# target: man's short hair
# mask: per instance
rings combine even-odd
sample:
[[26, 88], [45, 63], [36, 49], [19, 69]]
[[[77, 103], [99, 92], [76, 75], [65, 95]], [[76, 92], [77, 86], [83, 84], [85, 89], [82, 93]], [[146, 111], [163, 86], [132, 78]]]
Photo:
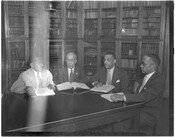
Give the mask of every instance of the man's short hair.
[[145, 56], [147, 56], [157, 65], [155, 66], [159, 66], [161, 62], [160, 58], [158, 58], [160, 57], [155, 54], [148, 54]]
[[113, 59], [116, 59], [116, 56], [114, 52], [106, 52], [105, 55], [111, 55], [115, 58]]

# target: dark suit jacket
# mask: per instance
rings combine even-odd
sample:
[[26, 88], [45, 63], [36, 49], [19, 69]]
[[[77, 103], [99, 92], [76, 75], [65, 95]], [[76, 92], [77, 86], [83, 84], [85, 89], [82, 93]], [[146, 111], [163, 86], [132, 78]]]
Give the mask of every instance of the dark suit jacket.
[[[84, 69], [81, 67], [77, 66], [76, 65], [74, 69], [73, 82], [87, 83], [85, 82], [87, 82], [86, 78], [87, 80], [85, 73], [84, 74]], [[66, 67], [62, 69], [59, 71], [59, 83], [57, 84], [65, 83], [63, 82], [68, 82], [69, 81], [68, 76], [68, 68]]]
[[[122, 69], [115, 65], [115, 66], [112, 78], [112, 83], [111, 83], [114, 87], [115, 85], [115, 92], [126, 92], [128, 90], [129, 84], [129, 80], [127, 74], [127, 72], [126, 72]], [[100, 68], [98, 72], [90, 79], [91, 84], [92, 83], [96, 81], [98, 81], [103, 84], [106, 84], [107, 74], [107, 69], [103, 67], [101, 68]]]
[[[145, 122], [146, 123], [151, 126], [153, 126], [157, 120], [157, 119], [160, 114], [161, 98], [162, 95], [164, 90], [165, 90], [165, 82], [161, 74], [157, 72], [155, 72], [147, 82], [145, 86], [143, 88], [140, 93], [130, 94], [125, 94], [126, 100], [128, 102], [140, 102], [145, 101], [145, 106], [142, 108], [140, 116], [140, 120]], [[139, 91], [139, 88], [138, 89]]]

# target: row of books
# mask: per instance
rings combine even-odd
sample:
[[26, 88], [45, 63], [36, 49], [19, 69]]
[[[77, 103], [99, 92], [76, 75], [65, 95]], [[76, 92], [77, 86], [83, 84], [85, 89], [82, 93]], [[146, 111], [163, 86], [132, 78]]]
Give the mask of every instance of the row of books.
[[25, 28], [23, 27], [19, 27], [21, 28], [10, 28], [9, 32], [9, 36], [18, 36], [25, 35]]
[[66, 28], [66, 36], [74, 37], [78, 37], [78, 33], [77, 28], [73, 27], [75, 28], [69, 26], [69, 28]]
[[26, 61], [24, 60], [12, 60], [11, 65], [12, 70], [13, 69], [18, 69], [27, 67], [26, 66]]
[[98, 20], [85, 20], [84, 24], [85, 22], [85, 28], [97, 28], [98, 26]]
[[133, 80], [137, 78], [137, 75], [135, 70], [126, 70], [128, 75], [129, 79], [132, 79]]
[[134, 36], [138, 35], [138, 29], [136, 28], [123, 28], [122, 31], [122, 35], [125, 35]]
[[84, 14], [86, 15], [83, 17], [88, 18], [98, 18], [98, 14], [97, 10], [85, 10]]
[[132, 55], [136, 56], [137, 54], [137, 43], [122, 43], [121, 50], [121, 56], [134, 56]]
[[61, 47], [55, 48], [54, 46], [54, 48], [50, 46], [49, 51], [50, 56], [55, 57], [61, 57], [62, 55], [62, 48]]
[[94, 57], [92, 56], [97, 56], [97, 48], [85, 48], [85, 50], [84, 55], [87, 56], [91, 56]]
[[50, 58], [49, 61], [49, 65], [51, 69], [58, 68], [62, 67], [62, 59], [60, 58], [54, 59], [56, 58], [52, 59], [54, 58]]
[[143, 28], [160, 28], [160, 23], [152, 23], [146, 22], [148, 23], [142, 23]]
[[111, 11], [110, 10], [108, 11], [103, 11], [102, 9], [102, 18], [116, 18], [116, 9]]
[[49, 12], [49, 18], [62, 18], [62, 11], [60, 10], [55, 11], [57, 12]]
[[107, 19], [103, 19], [102, 22], [102, 28], [116, 28], [116, 20], [114, 19], [109, 19], [111, 20]]
[[138, 7], [140, 3], [140, 1], [122, 1], [123, 8], [124, 7]]
[[116, 8], [118, 5], [119, 4], [115, 1], [100, 1], [102, 9], [103, 8]]
[[143, 28], [142, 32], [142, 36], [160, 36], [160, 28]]
[[78, 12], [76, 11], [67, 11], [67, 16], [66, 14], [67, 18], [77, 18], [78, 16]]
[[150, 23], [148, 22], [155, 23], [160, 23], [161, 20], [159, 16], [159, 18], [149, 18], [151, 17], [147, 18], [144, 17], [143, 19], [143, 23], [146, 22]]
[[137, 29], [138, 27], [138, 22], [136, 23], [124, 23], [122, 24], [122, 28], [132, 28], [130, 29], [135, 28]]
[[18, 16], [20, 17], [17, 16], [13, 17], [15, 16], [11, 16], [10, 18], [9, 16], [9, 27], [24, 27], [24, 16]]
[[132, 10], [129, 9], [127, 10], [123, 10], [123, 15], [122, 13], [123, 17], [127, 17], [138, 18], [139, 12], [138, 8], [137, 10], [134, 10], [130, 9]]
[[84, 34], [84, 35], [91, 36], [97, 36], [98, 34], [97, 29], [91, 28], [93, 29], [85, 29]]
[[103, 27], [101, 36], [116, 36], [116, 29], [110, 29], [112, 28], [108, 29], [104, 29]]
[[23, 16], [24, 14], [24, 5], [8, 5], [8, 14], [11, 16]]
[[135, 69], [137, 66], [137, 60], [135, 59], [121, 59], [121, 66], [124, 68], [130, 68]]
[[151, 53], [156, 54], [158, 55], [159, 51], [159, 44], [142, 44], [141, 53], [143, 55]]
[[91, 9], [98, 8], [98, 1], [84, 1], [83, 4], [84, 9]]
[[57, 38], [61, 36], [62, 34], [61, 28], [50, 28], [49, 33], [49, 38]]

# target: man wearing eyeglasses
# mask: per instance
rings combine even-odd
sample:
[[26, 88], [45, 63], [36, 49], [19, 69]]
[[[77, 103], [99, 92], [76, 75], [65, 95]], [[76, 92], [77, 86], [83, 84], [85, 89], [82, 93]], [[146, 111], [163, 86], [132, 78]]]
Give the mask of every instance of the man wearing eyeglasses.
[[148, 135], [153, 135], [153, 131], [154, 127], [156, 124], [160, 111], [161, 101], [161, 97], [165, 89], [165, 81], [162, 76], [158, 71], [158, 68], [160, 64], [160, 59], [157, 55], [151, 54], [143, 56], [141, 65], [140, 65], [142, 73], [146, 74], [142, 81], [138, 84], [137, 85], [135, 92], [132, 94], [128, 94], [124, 93], [123, 95], [119, 95], [115, 94], [111, 96], [111, 99], [116, 102], [118, 101], [133, 102], [145, 102], [145, 104], [141, 111], [140, 116], [140, 132], [142, 132]]

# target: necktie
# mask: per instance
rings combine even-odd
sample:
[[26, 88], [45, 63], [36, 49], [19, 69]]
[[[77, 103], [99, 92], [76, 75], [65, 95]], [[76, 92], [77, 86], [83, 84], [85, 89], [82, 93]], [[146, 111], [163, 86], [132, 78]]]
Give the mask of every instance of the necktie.
[[69, 80], [71, 84], [73, 81], [73, 70], [71, 68], [70, 77], [70, 79]]
[[144, 77], [144, 78], [141, 86], [138, 93], [140, 93], [143, 88], [145, 85], [147, 81], [147, 76]]
[[107, 79], [106, 83], [107, 85], [111, 85], [111, 80], [110, 71], [111, 70], [107, 69]]
[[40, 88], [41, 84], [41, 78], [39, 74], [39, 72], [37, 72], [38, 85]]

